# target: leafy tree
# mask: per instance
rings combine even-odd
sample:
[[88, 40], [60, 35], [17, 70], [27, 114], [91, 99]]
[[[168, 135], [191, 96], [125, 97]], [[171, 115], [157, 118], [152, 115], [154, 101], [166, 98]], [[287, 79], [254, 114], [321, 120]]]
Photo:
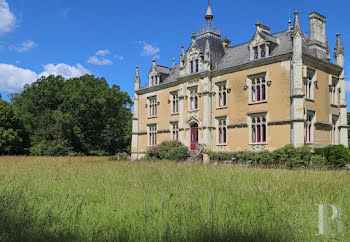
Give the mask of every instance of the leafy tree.
[[23, 93], [12, 95], [12, 102], [20, 111], [25, 122], [25, 128], [31, 135], [31, 145], [30, 152], [34, 155], [65, 155], [70, 154], [93, 155], [111, 155], [120, 152], [129, 151], [131, 138], [131, 111], [130, 109], [132, 102], [128, 94], [119, 90], [119, 86], [114, 85], [110, 88], [105, 79], [101, 78], [97, 78], [91, 75], [87, 75], [80, 77], [66, 80], [60, 76], [55, 76], [43, 77], [32, 84], [25, 86]]
[[350, 148], [350, 112], [347, 113], [348, 128], [348, 142]]
[[24, 128], [19, 116], [15, 111], [14, 107], [9, 103], [0, 99], [0, 155], [13, 155], [24, 154], [26, 146], [28, 145], [28, 138], [25, 132], [24, 133]]

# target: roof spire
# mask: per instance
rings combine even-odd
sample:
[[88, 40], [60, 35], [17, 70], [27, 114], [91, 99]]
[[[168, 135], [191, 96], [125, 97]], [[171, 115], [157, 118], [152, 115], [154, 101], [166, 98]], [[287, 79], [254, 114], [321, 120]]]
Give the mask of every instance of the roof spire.
[[212, 21], [213, 20], [213, 16], [210, 4], [210, 0], [208, 0], [208, 7], [207, 12], [205, 18], [206, 21]]
[[344, 49], [341, 42], [340, 37], [340, 33], [339, 33], [335, 36], [337, 36], [337, 41], [336, 46], [334, 50], [334, 58], [337, 58], [340, 54], [344, 55]]
[[135, 91], [139, 90], [140, 86], [140, 81], [141, 83], [139, 73], [139, 68], [140, 67], [136, 66], [136, 70], [134, 82]]
[[298, 15], [299, 11], [297, 9], [294, 14], [295, 14], [294, 24], [293, 29], [293, 36], [295, 36], [298, 32], [301, 36], [302, 33], [300, 24]]

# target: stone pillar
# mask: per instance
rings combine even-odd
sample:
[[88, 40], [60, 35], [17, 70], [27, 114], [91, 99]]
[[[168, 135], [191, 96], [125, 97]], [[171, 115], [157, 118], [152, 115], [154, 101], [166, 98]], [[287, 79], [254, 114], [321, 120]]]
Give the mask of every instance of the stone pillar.
[[300, 26], [298, 15], [298, 10], [295, 13], [295, 19], [294, 26], [292, 31], [293, 41], [293, 52], [291, 74], [291, 142], [294, 146], [299, 147], [304, 145], [304, 131], [305, 127], [304, 108], [304, 99], [303, 76], [302, 48], [302, 32]]
[[212, 81], [210, 75], [207, 76], [202, 79], [203, 83], [203, 107], [204, 105], [203, 114], [203, 125], [204, 138], [203, 143], [206, 145], [207, 149], [212, 149], [212, 133], [211, 135], [212, 129], [213, 116], [212, 103]]
[[140, 79], [139, 74], [138, 67], [136, 67], [136, 71], [134, 83], [134, 90], [135, 88], [134, 97], [134, 110], [132, 120], [132, 134], [131, 153], [131, 159], [134, 160], [139, 159], [139, 132], [139, 97], [137, 93], [140, 87]]
[[[345, 95], [345, 79], [344, 70], [343, 68], [339, 77], [340, 102], [339, 105], [340, 112], [339, 121], [339, 144], [346, 146], [344, 147], [348, 147], [348, 136], [347, 117], [347, 113], [346, 109], [347, 107]], [[340, 38], [340, 34], [337, 34], [337, 42], [334, 53], [334, 58], [335, 64], [336, 64], [344, 68], [344, 50], [341, 43]]]

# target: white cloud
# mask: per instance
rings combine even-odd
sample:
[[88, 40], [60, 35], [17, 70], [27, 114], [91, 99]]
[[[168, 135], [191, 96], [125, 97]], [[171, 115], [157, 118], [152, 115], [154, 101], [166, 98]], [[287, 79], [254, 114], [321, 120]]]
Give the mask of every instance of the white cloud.
[[22, 89], [25, 84], [34, 82], [37, 78], [37, 74], [29, 69], [25, 69], [19, 68], [13, 65], [5, 64], [0, 64], [0, 91], [12, 92], [16, 92]]
[[350, 81], [345, 81], [345, 92], [346, 92], [350, 93]]
[[87, 62], [91, 64], [100, 65], [109, 65], [113, 64], [111, 60], [105, 58], [99, 59], [99, 58], [95, 56], [91, 56], [91, 58], [90, 56]]
[[6, 0], [0, 0], [0, 34], [5, 34], [3, 33], [11, 32], [15, 27], [16, 22], [16, 18], [14, 14], [10, 11], [9, 6]]
[[17, 92], [23, 89], [25, 84], [31, 84], [39, 78], [43, 76], [54, 75], [60, 75], [65, 78], [78, 77], [80, 76], [91, 73], [81, 65], [79, 64], [72, 66], [62, 63], [56, 65], [52, 64], [48, 64], [44, 66], [44, 70], [42, 73], [38, 74], [28, 69], [24, 69], [8, 64], [0, 64], [0, 91], [11, 92]]
[[54, 65], [55, 64], [48, 64], [44, 66], [44, 73], [43, 71], [40, 75], [39, 73], [39, 77], [53, 75], [60, 75], [66, 78], [78, 77], [86, 74], [90, 74], [89, 70], [85, 69], [81, 64], [77, 64], [76, 66], [72, 66], [62, 63]]
[[97, 51], [95, 56], [90, 56], [87, 62], [91, 64], [100, 65], [110, 65], [114, 63], [109, 59], [108, 59], [104, 57], [111, 54], [110, 50], [106, 49], [107, 50], [99, 50], [98, 53]]
[[[138, 43], [143, 45], [143, 49], [141, 53], [142, 56], [150, 56], [155, 55], [160, 52], [160, 48], [153, 46], [150, 44], [144, 41], [141, 41]], [[159, 56], [158, 54], [157, 56]]]
[[106, 49], [107, 50], [100, 50], [95, 54], [98, 56], [105, 56], [110, 54], [111, 53], [110, 50]]
[[124, 60], [124, 56], [114, 55], [114, 58], [119, 59], [117, 60], [123, 61]]
[[26, 52], [38, 45], [33, 41], [29, 40], [28, 40], [26, 41], [25, 41], [18, 45], [13, 45], [9, 46], [10, 51], [11, 50], [14, 50], [20, 53]]

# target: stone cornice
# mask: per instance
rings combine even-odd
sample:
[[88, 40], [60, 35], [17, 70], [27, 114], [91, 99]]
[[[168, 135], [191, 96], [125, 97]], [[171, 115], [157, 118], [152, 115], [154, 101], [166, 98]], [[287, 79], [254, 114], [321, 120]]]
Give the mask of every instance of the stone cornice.
[[269, 120], [268, 125], [279, 125], [288, 124], [292, 121], [289, 119], [282, 119], [284, 120], [278, 120], [270, 121]]
[[332, 63], [328, 61], [325, 61], [314, 56], [307, 54], [304, 53], [303, 55], [303, 59], [313, 61], [311, 62], [316, 62], [321, 65], [327, 68], [329, 68], [335, 71], [339, 72], [343, 70], [344, 69], [340, 66]]

